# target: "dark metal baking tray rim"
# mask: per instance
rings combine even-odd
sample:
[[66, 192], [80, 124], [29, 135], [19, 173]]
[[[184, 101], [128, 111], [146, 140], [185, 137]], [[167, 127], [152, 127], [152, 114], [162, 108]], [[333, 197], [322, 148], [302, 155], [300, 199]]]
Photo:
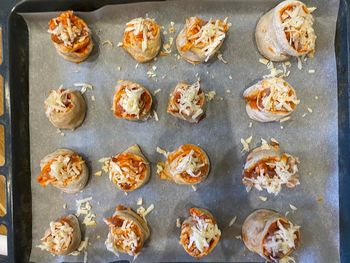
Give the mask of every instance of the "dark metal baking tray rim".
[[[6, 224], [8, 233], [8, 257], [0, 256], [0, 262], [28, 262], [32, 244], [31, 189], [30, 159], [29, 140], [29, 91], [28, 78], [29, 70], [28, 29], [25, 22], [19, 13], [69, 10], [82, 11], [92, 11], [109, 4], [120, 4], [142, 2], [135, 0], [102, 0], [98, 1], [92, 0], [59, 0], [54, 1], [46, 0], [27, 0], [16, 5], [12, 10], [9, 16], [7, 28], [7, 42], [4, 46], [4, 54], [8, 54], [9, 58], [5, 60], [1, 71], [4, 76], [5, 112], [0, 122], [5, 126], [5, 136], [6, 162], [5, 166], [0, 168], [0, 173], [6, 175], [7, 183], [7, 214], [0, 219], [0, 224]], [[341, 262], [350, 262], [350, 138], [350, 118], [349, 103], [350, 85], [349, 81], [350, 49], [350, 19], [349, 0], [340, 0], [340, 4], [335, 42], [337, 68], [338, 86], [339, 168], [340, 230], [340, 246]], [[316, 215], [316, 220], [323, 220]]]

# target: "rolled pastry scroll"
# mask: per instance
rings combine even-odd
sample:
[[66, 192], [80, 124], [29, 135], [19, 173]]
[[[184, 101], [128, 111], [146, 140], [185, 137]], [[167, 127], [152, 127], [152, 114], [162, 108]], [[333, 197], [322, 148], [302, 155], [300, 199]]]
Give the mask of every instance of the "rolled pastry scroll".
[[190, 208], [189, 211], [190, 217], [185, 220], [182, 224], [181, 229], [180, 239], [180, 243], [188, 254], [193, 257], [200, 258], [208, 255], [215, 247], [219, 241], [221, 236], [221, 232], [219, 229], [215, 219], [212, 214], [208, 211], [204, 209], [200, 208]]
[[150, 92], [144, 87], [137, 83], [129, 81], [120, 81], [116, 89], [113, 100], [113, 112], [115, 117], [135, 121], [142, 120], [146, 120], [149, 116], [151, 110], [152, 104], [152, 96]]
[[294, 89], [289, 83], [284, 80], [280, 78], [267, 78], [269, 79], [264, 79], [255, 84], [244, 91], [243, 96], [246, 101], [246, 110], [249, 117], [254, 120], [261, 122], [267, 122], [278, 121], [290, 115], [294, 111], [296, 107], [300, 102], [297, 97]]
[[76, 216], [71, 214], [63, 217], [56, 221], [50, 222], [50, 227], [46, 231], [44, 236], [41, 240], [42, 244], [38, 246], [38, 247], [51, 253], [57, 255], [67, 255], [77, 250], [80, 244], [81, 240], [81, 232], [78, 220]]
[[112, 182], [121, 190], [127, 192], [132, 191], [140, 187], [147, 182], [150, 176], [150, 164], [142, 153], [140, 147], [135, 144], [123, 152], [116, 155], [117, 156], [112, 157], [109, 163], [109, 177]]
[[86, 104], [84, 99], [82, 95], [79, 91], [72, 91], [61, 87], [57, 90], [52, 90], [49, 95], [45, 101], [45, 111], [46, 115], [52, 124], [56, 127], [60, 129], [74, 129], [80, 126], [83, 122], [85, 118], [86, 112]]
[[206, 153], [199, 147], [195, 145], [191, 144], [184, 144], [177, 149], [172, 152], [167, 154], [167, 158], [165, 163], [161, 162], [157, 163], [157, 172], [161, 179], [168, 180], [172, 181], [178, 184], [182, 184], [191, 185], [197, 184], [205, 180], [208, 175], [210, 168], [210, 164], [209, 159]]
[[144, 244], [150, 235], [150, 231], [147, 224], [144, 219], [139, 216], [139, 215], [129, 208], [119, 205], [116, 210], [112, 217], [104, 219], [109, 228], [109, 232], [105, 244], [107, 249], [117, 255], [120, 253], [124, 253], [128, 254], [132, 256], [136, 256], [141, 250]]
[[192, 123], [196, 123], [200, 120], [204, 113], [205, 95], [200, 86], [199, 80], [191, 85], [184, 83], [178, 83], [174, 90], [170, 95], [170, 98], [168, 104], [167, 112], [176, 117], [187, 121]]
[[80, 18], [74, 15], [72, 11], [68, 11], [61, 13], [58, 17], [54, 18], [49, 21], [49, 29], [48, 31], [51, 35], [51, 39], [58, 53], [65, 59], [69, 61], [78, 63], [84, 61], [88, 57], [91, 52], [93, 48], [93, 42], [91, 36], [90, 30], [85, 22]]
[[258, 209], [248, 216], [242, 226], [242, 239], [246, 246], [249, 250], [258, 254], [266, 260], [270, 262], [277, 262], [282, 259], [288, 257], [293, 251], [299, 247], [300, 243], [300, 227], [290, 222], [287, 218], [272, 210], [262, 209]]
[[156, 22], [154, 19], [148, 18], [143, 18], [139, 17], [141, 18], [136, 18], [127, 23], [126, 26], [123, 37], [122, 46], [135, 60], [141, 63], [147, 62], [151, 60], [156, 57], [160, 50], [161, 46], [160, 26]]
[[314, 19], [311, 13], [316, 9], [314, 8], [309, 8], [303, 3], [299, 1], [288, 0], [282, 2], [261, 17], [256, 27], [255, 37], [259, 52], [266, 58], [273, 61], [284, 61], [294, 56], [295, 57], [305, 55], [312, 57], [314, 56], [315, 48], [316, 35], [313, 28]]
[[243, 172], [243, 177], [242, 181], [244, 185], [246, 185], [248, 191], [253, 187], [260, 191], [265, 189], [268, 193], [272, 193], [276, 195], [282, 190], [282, 186], [284, 185], [289, 188], [293, 188], [299, 184], [298, 166], [297, 165], [299, 162], [298, 158], [292, 156], [286, 153], [281, 153], [278, 145], [270, 145], [265, 142], [263, 142], [262, 146], [256, 148], [251, 151], [247, 157]]
[[208, 61], [220, 48], [223, 43], [226, 36], [226, 33], [230, 27], [230, 23], [227, 23], [227, 18], [223, 21], [218, 19], [214, 20], [205, 21], [200, 18], [196, 17], [191, 17], [186, 20], [185, 25], [178, 35], [176, 39], [176, 44], [178, 51], [182, 58], [191, 63], [196, 64]]
[[70, 150], [66, 149], [59, 149], [54, 152], [44, 157], [40, 162], [41, 172], [37, 179], [41, 186], [46, 186], [50, 184], [55, 187], [67, 193], [75, 193], [83, 189], [88, 181], [89, 173], [88, 169], [82, 157], [76, 153]]

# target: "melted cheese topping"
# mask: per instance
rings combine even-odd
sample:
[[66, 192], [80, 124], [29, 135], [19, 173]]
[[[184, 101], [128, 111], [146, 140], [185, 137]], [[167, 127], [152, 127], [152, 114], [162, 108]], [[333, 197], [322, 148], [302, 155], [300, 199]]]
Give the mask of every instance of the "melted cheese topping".
[[179, 113], [188, 116], [193, 116], [190, 118], [195, 119], [200, 116], [203, 112], [202, 107], [201, 109], [200, 101], [201, 99], [199, 95], [200, 93], [200, 85], [199, 81], [198, 81], [193, 84], [182, 88], [179, 88], [180, 98], [178, 99], [178, 103]]
[[316, 36], [313, 27], [314, 18], [311, 14], [312, 9], [308, 9], [304, 4], [298, 4], [287, 8], [283, 11], [281, 15], [282, 24], [285, 33], [290, 45], [299, 52], [313, 54], [315, 48], [315, 44]]
[[[288, 227], [283, 226], [283, 224], [279, 221], [277, 221], [277, 223], [278, 229], [271, 235], [267, 236], [267, 237], [264, 243], [264, 247], [269, 254], [272, 259], [284, 258], [283, 257], [283, 255], [286, 255], [290, 250], [295, 248], [295, 241], [297, 238], [297, 234], [296, 234], [300, 228], [300, 226], [295, 226], [291, 223], [290, 222]], [[279, 255], [282, 254], [282, 257]]]
[[201, 49], [204, 53], [206, 57], [205, 61], [206, 63], [209, 59], [215, 52], [217, 48], [222, 42], [225, 38], [227, 32], [230, 25], [227, 21], [226, 17], [224, 21], [218, 19], [214, 20], [210, 19], [207, 23], [200, 19], [195, 17], [192, 17], [188, 19], [187, 18], [185, 27], [188, 40], [191, 44], [190, 48], [193, 46]]
[[136, 36], [142, 39], [141, 46], [143, 52], [147, 50], [148, 40], [155, 39], [156, 35], [156, 32], [155, 27], [156, 23], [154, 19], [146, 18], [139, 17], [132, 20], [126, 24], [127, 28], [126, 26], [125, 32], [131, 32]]
[[61, 112], [63, 113], [69, 111], [69, 107], [71, 104], [71, 99], [69, 95], [71, 92], [70, 90], [66, 90], [61, 87], [57, 90], [52, 90], [49, 95], [47, 99], [45, 100], [46, 110], [46, 116], [50, 116], [52, 112]]
[[298, 100], [294, 92], [288, 84], [287, 82], [282, 79], [278, 78], [272, 78], [266, 79], [261, 81], [262, 89], [259, 95], [257, 100], [261, 99], [261, 104], [258, 100], [257, 104], [261, 110], [272, 111], [285, 111], [290, 112], [294, 110], [294, 106], [300, 103], [300, 100]]
[[45, 250], [56, 254], [63, 251], [67, 249], [70, 244], [71, 244], [73, 235], [73, 228], [66, 222], [50, 222], [50, 227], [43, 238], [41, 239], [42, 243], [42, 245], [38, 246], [43, 250]]
[[140, 102], [142, 94], [145, 92], [143, 88], [136, 85], [137, 86], [125, 87], [125, 92], [122, 96], [119, 102], [119, 103], [124, 110], [127, 114], [139, 116], [140, 112]]
[[136, 250], [140, 245], [140, 239], [137, 235], [133, 229], [135, 225], [132, 221], [128, 220], [125, 219], [121, 227], [117, 227], [113, 226], [110, 227], [110, 231], [108, 235], [107, 239], [105, 242], [107, 249], [115, 253], [116, 254], [118, 254], [118, 248], [132, 256], [136, 255]]
[[208, 247], [209, 249], [211, 241], [221, 235], [221, 232], [218, 227], [217, 224], [213, 224], [212, 220], [210, 219], [202, 219], [196, 216], [192, 216], [194, 222], [190, 229], [190, 238], [188, 246], [189, 249], [194, 245], [202, 254]]
[[180, 156], [170, 163], [170, 173], [174, 176], [181, 174], [185, 172], [187, 174], [192, 177], [198, 177], [201, 175], [201, 171], [197, 172], [201, 167], [205, 166], [205, 164], [201, 162], [201, 160], [193, 154], [195, 153], [192, 149], [188, 154], [184, 156]]
[[[70, 47], [74, 45], [74, 43], [80, 43], [84, 41], [89, 35], [90, 31], [88, 27], [84, 25], [82, 29], [82, 23], [79, 23], [78, 18], [74, 16], [72, 11], [62, 13], [59, 17], [53, 19], [50, 21], [48, 33], [49, 33], [57, 37], [61, 41], [63, 42], [65, 46], [69, 46]], [[76, 24], [72, 22], [77, 20]]]

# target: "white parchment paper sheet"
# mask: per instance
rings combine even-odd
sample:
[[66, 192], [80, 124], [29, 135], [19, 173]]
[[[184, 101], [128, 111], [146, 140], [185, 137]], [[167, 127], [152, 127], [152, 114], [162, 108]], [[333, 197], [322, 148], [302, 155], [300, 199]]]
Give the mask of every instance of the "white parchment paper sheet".
[[[302, 227], [302, 244], [300, 249], [294, 254], [299, 262], [339, 262], [338, 195], [338, 168], [337, 89], [334, 41], [338, 4], [338, 0], [306, 2], [319, 8], [315, 12], [315, 29], [318, 36], [315, 58], [306, 62], [302, 71], [297, 70], [296, 61], [292, 60], [291, 75], [286, 79], [295, 87], [301, 103], [288, 123], [256, 123], [250, 128], [242, 93], [245, 89], [268, 73], [265, 66], [257, 62], [260, 56], [256, 48], [253, 36], [256, 23], [261, 15], [276, 5], [278, 1], [234, 1], [177, 1], [107, 6], [92, 13], [77, 13], [87, 21], [93, 33], [95, 48], [87, 61], [77, 65], [63, 60], [56, 52], [47, 32], [47, 22], [58, 13], [24, 14], [29, 27], [30, 67], [30, 147], [31, 151], [33, 236], [31, 260], [37, 262], [83, 261], [83, 256], [54, 257], [36, 248], [50, 221], [75, 210], [75, 200], [91, 196], [93, 209], [97, 216], [98, 225], [94, 228], [87, 228], [85, 234], [91, 242], [87, 250], [89, 262], [110, 262], [118, 259], [105, 249], [104, 243], [108, 230], [102, 219], [111, 215], [117, 203], [137, 209], [136, 200], [143, 196], [145, 208], [153, 203], [156, 207], [147, 217], [152, 233], [137, 261], [142, 262], [169, 261], [188, 261], [192, 260], [178, 243], [179, 230], [175, 225], [176, 218], [184, 219], [188, 214], [187, 209], [192, 206], [204, 207], [213, 212], [222, 231], [222, 239], [213, 252], [202, 261], [228, 261], [241, 262], [264, 261], [246, 249], [241, 241], [233, 238], [240, 233], [240, 226], [247, 215], [257, 208], [270, 208], [286, 213], [291, 203], [299, 209], [290, 215], [291, 219]], [[177, 31], [183, 26], [186, 17], [197, 15], [207, 19], [228, 17], [232, 24], [222, 49], [224, 58], [230, 63], [226, 65], [216, 59], [206, 64], [193, 66], [175, 57], [175, 47], [171, 56], [159, 57], [157, 61], [135, 67], [136, 62], [116, 45], [121, 39], [125, 23], [131, 19], [148, 14], [166, 28], [174, 20]], [[60, 147], [67, 147], [80, 153], [86, 158], [92, 173], [100, 170], [99, 159], [122, 151], [134, 143], [138, 143], [152, 164], [153, 171], [149, 183], [140, 189], [126, 196], [109, 181], [107, 175], [96, 177], [92, 175], [88, 185], [82, 192], [75, 195], [65, 194], [51, 187], [41, 188], [36, 181], [41, 158]], [[257, 145], [261, 137], [268, 139], [273, 136], [287, 152], [300, 157], [301, 185], [293, 190], [285, 189], [276, 197], [254, 190], [248, 194], [241, 182], [241, 172], [245, 157], [241, 153], [240, 138], [248, 138], [252, 134], [254, 139], [252, 145]], [[202, 146], [210, 157], [212, 168], [208, 179], [194, 192], [191, 187], [181, 186], [160, 180], [155, 173], [155, 163], [163, 157], [155, 152], [157, 145], [170, 151], [184, 143], [193, 143]], [[85, 122], [75, 132], [67, 131], [64, 136], [59, 136], [44, 114], [44, 101], [50, 90], [60, 86], [71, 87], [79, 81], [94, 84], [94, 91], [85, 93], [88, 110]], [[161, 92], [154, 96], [156, 110], [160, 119], [158, 123], [153, 118], [142, 124], [115, 119], [110, 109], [114, 90], [118, 79], [128, 79], [141, 83], [152, 91], [161, 88]], [[204, 91], [215, 90], [219, 97], [208, 104], [206, 119], [195, 125], [188, 124], [167, 114], [166, 107], [169, 94], [178, 81], [195, 82], [197, 72], [202, 81]], [[155, 64], [156, 78], [148, 78], [146, 73]], [[228, 228], [229, 221], [236, 215], [238, 220], [233, 227]], [[115, 46], [101, 45], [104, 40], [111, 40]], [[258, 196], [268, 196], [268, 201], [262, 202]], [[315, 74], [309, 74], [308, 69], [315, 69]], [[119, 259], [130, 259], [126, 254]], [[93, 93], [97, 101], [90, 100]], [[311, 114], [307, 111], [308, 107], [314, 110]], [[69, 209], [62, 209], [66, 202]]]

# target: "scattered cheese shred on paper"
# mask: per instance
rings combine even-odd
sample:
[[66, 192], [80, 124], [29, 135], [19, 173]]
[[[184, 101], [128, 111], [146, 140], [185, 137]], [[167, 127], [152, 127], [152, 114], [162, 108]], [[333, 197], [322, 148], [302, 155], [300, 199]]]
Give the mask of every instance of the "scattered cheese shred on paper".
[[290, 208], [294, 211], [298, 210], [297, 209], [294, 205], [290, 204], [289, 203]]
[[229, 224], [229, 228], [230, 227], [236, 222], [237, 216], [234, 216], [231, 220]]
[[267, 197], [263, 196], [259, 196], [259, 199], [264, 202], [267, 201]]
[[249, 152], [250, 149], [249, 144], [250, 144], [252, 140], [252, 136], [251, 136], [246, 139], [241, 138], [241, 140], [240, 141], [243, 147], [241, 151], [241, 153], [245, 152]]

